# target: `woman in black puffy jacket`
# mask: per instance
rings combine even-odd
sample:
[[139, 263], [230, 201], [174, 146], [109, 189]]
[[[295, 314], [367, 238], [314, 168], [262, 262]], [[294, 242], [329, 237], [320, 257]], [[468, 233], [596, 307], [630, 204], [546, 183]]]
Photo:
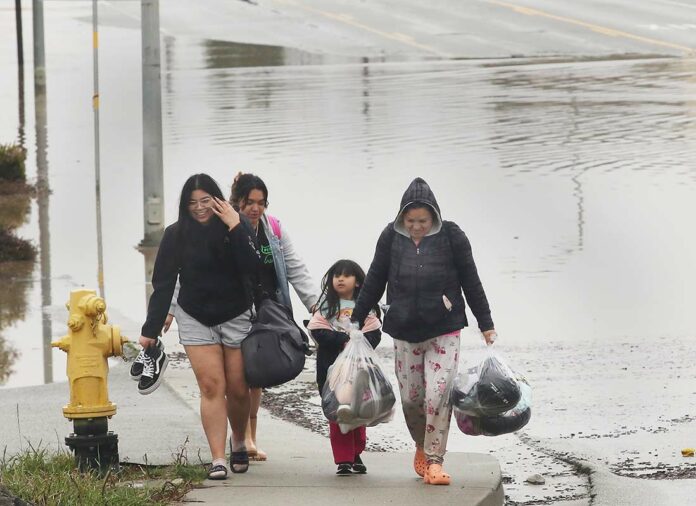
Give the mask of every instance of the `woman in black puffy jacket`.
[[460, 330], [467, 326], [464, 295], [487, 342], [492, 342], [495, 332], [487, 299], [477, 272], [468, 238], [455, 223], [442, 220], [439, 207], [432, 191], [424, 179], [416, 178], [404, 193], [396, 219], [387, 225], [378, 241], [374, 257], [353, 313], [353, 320], [363, 323], [369, 311], [381, 298], [386, 287], [388, 310], [384, 318], [383, 330], [395, 340], [395, 366], [405, 418], [416, 447], [414, 470], [429, 484], [449, 485], [451, 477], [442, 470], [451, 416], [449, 392], [458, 367]]

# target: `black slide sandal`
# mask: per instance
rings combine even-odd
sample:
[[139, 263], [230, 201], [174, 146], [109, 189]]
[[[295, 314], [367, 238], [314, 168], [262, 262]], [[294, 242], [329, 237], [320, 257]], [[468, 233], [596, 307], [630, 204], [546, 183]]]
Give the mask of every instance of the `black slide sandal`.
[[241, 451], [233, 452], [232, 451], [230, 459], [230, 466], [233, 473], [238, 474], [247, 472], [249, 465], [249, 459], [248, 452], [245, 450]]

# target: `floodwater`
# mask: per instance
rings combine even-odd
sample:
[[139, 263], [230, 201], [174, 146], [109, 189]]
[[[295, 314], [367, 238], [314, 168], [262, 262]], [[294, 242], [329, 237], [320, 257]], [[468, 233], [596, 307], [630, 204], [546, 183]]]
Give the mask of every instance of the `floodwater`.
[[[538, 408], [526, 434], [533, 439], [563, 441], [585, 435], [589, 454], [615, 442], [608, 464], [639, 474], [629, 463], [667, 461], [674, 468], [683, 469], [676, 445], [693, 446], [695, 441], [659, 440], [671, 447], [655, 447], [649, 435], [688, 428], [695, 395], [696, 236], [692, 218], [696, 215], [696, 60], [664, 59], [552, 62], [510, 60], [393, 62], [329, 57], [281, 48], [167, 36], [162, 44], [165, 202], [167, 224], [175, 220], [179, 188], [190, 174], [205, 171], [217, 179], [226, 193], [236, 171], [259, 173], [269, 186], [270, 213], [279, 217], [317, 280], [336, 258], [353, 258], [367, 268], [380, 230], [395, 216], [402, 193], [414, 176], [424, 177], [434, 190], [446, 219], [455, 221], [468, 233], [500, 336], [498, 347], [531, 379]], [[47, 9], [46, 95], [34, 96], [29, 63], [21, 107], [13, 37], [0, 36], [0, 142], [23, 141], [29, 152], [27, 171], [32, 182], [46, 183], [16, 235], [32, 240], [43, 251], [36, 265], [0, 268], [0, 389], [64, 380], [65, 354], [46, 345], [67, 332], [65, 304], [72, 288], [98, 286], [93, 149], [91, 32], [83, 5], [67, 3], [59, 11]], [[101, 157], [105, 295], [111, 320], [134, 340], [144, 319], [150, 257], [135, 249], [142, 238], [142, 127], [139, 30], [108, 25], [100, 30]], [[0, 33], [13, 33], [12, 18], [0, 17]], [[477, 336], [465, 333], [471, 348]]]

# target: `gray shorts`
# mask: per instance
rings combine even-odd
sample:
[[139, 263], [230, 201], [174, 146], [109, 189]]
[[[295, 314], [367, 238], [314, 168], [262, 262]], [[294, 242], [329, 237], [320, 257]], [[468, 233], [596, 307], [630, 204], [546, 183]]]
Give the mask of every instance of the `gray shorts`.
[[234, 348], [240, 348], [242, 342], [247, 336], [251, 328], [251, 312], [248, 310], [236, 317], [221, 324], [209, 327], [201, 323], [184, 311], [181, 307], [177, 305], [174, 315], [176, 319], [179, 333], [179, 340], [182, 345], [187, 346], [221, 344], [227, 347]]

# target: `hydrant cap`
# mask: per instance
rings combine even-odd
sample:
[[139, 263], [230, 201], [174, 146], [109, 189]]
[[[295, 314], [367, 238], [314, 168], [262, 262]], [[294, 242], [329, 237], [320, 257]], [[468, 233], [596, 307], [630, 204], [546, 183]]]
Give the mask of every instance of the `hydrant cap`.
[[112, 328], [112, 344], [113, 356], [123, 356], [123, 346], [121, 346], [129, 340], [125, 337], [121, 336], [120, 331], [120, 327], [115, 324]]
[[106, 309], [106, 305], [104, 299], [95, 295], [86, 295], [80, 302], [80, 306], [82, 306], [86, 315], [91, 316], [95, 316], [100, 315], [104, 313]]

